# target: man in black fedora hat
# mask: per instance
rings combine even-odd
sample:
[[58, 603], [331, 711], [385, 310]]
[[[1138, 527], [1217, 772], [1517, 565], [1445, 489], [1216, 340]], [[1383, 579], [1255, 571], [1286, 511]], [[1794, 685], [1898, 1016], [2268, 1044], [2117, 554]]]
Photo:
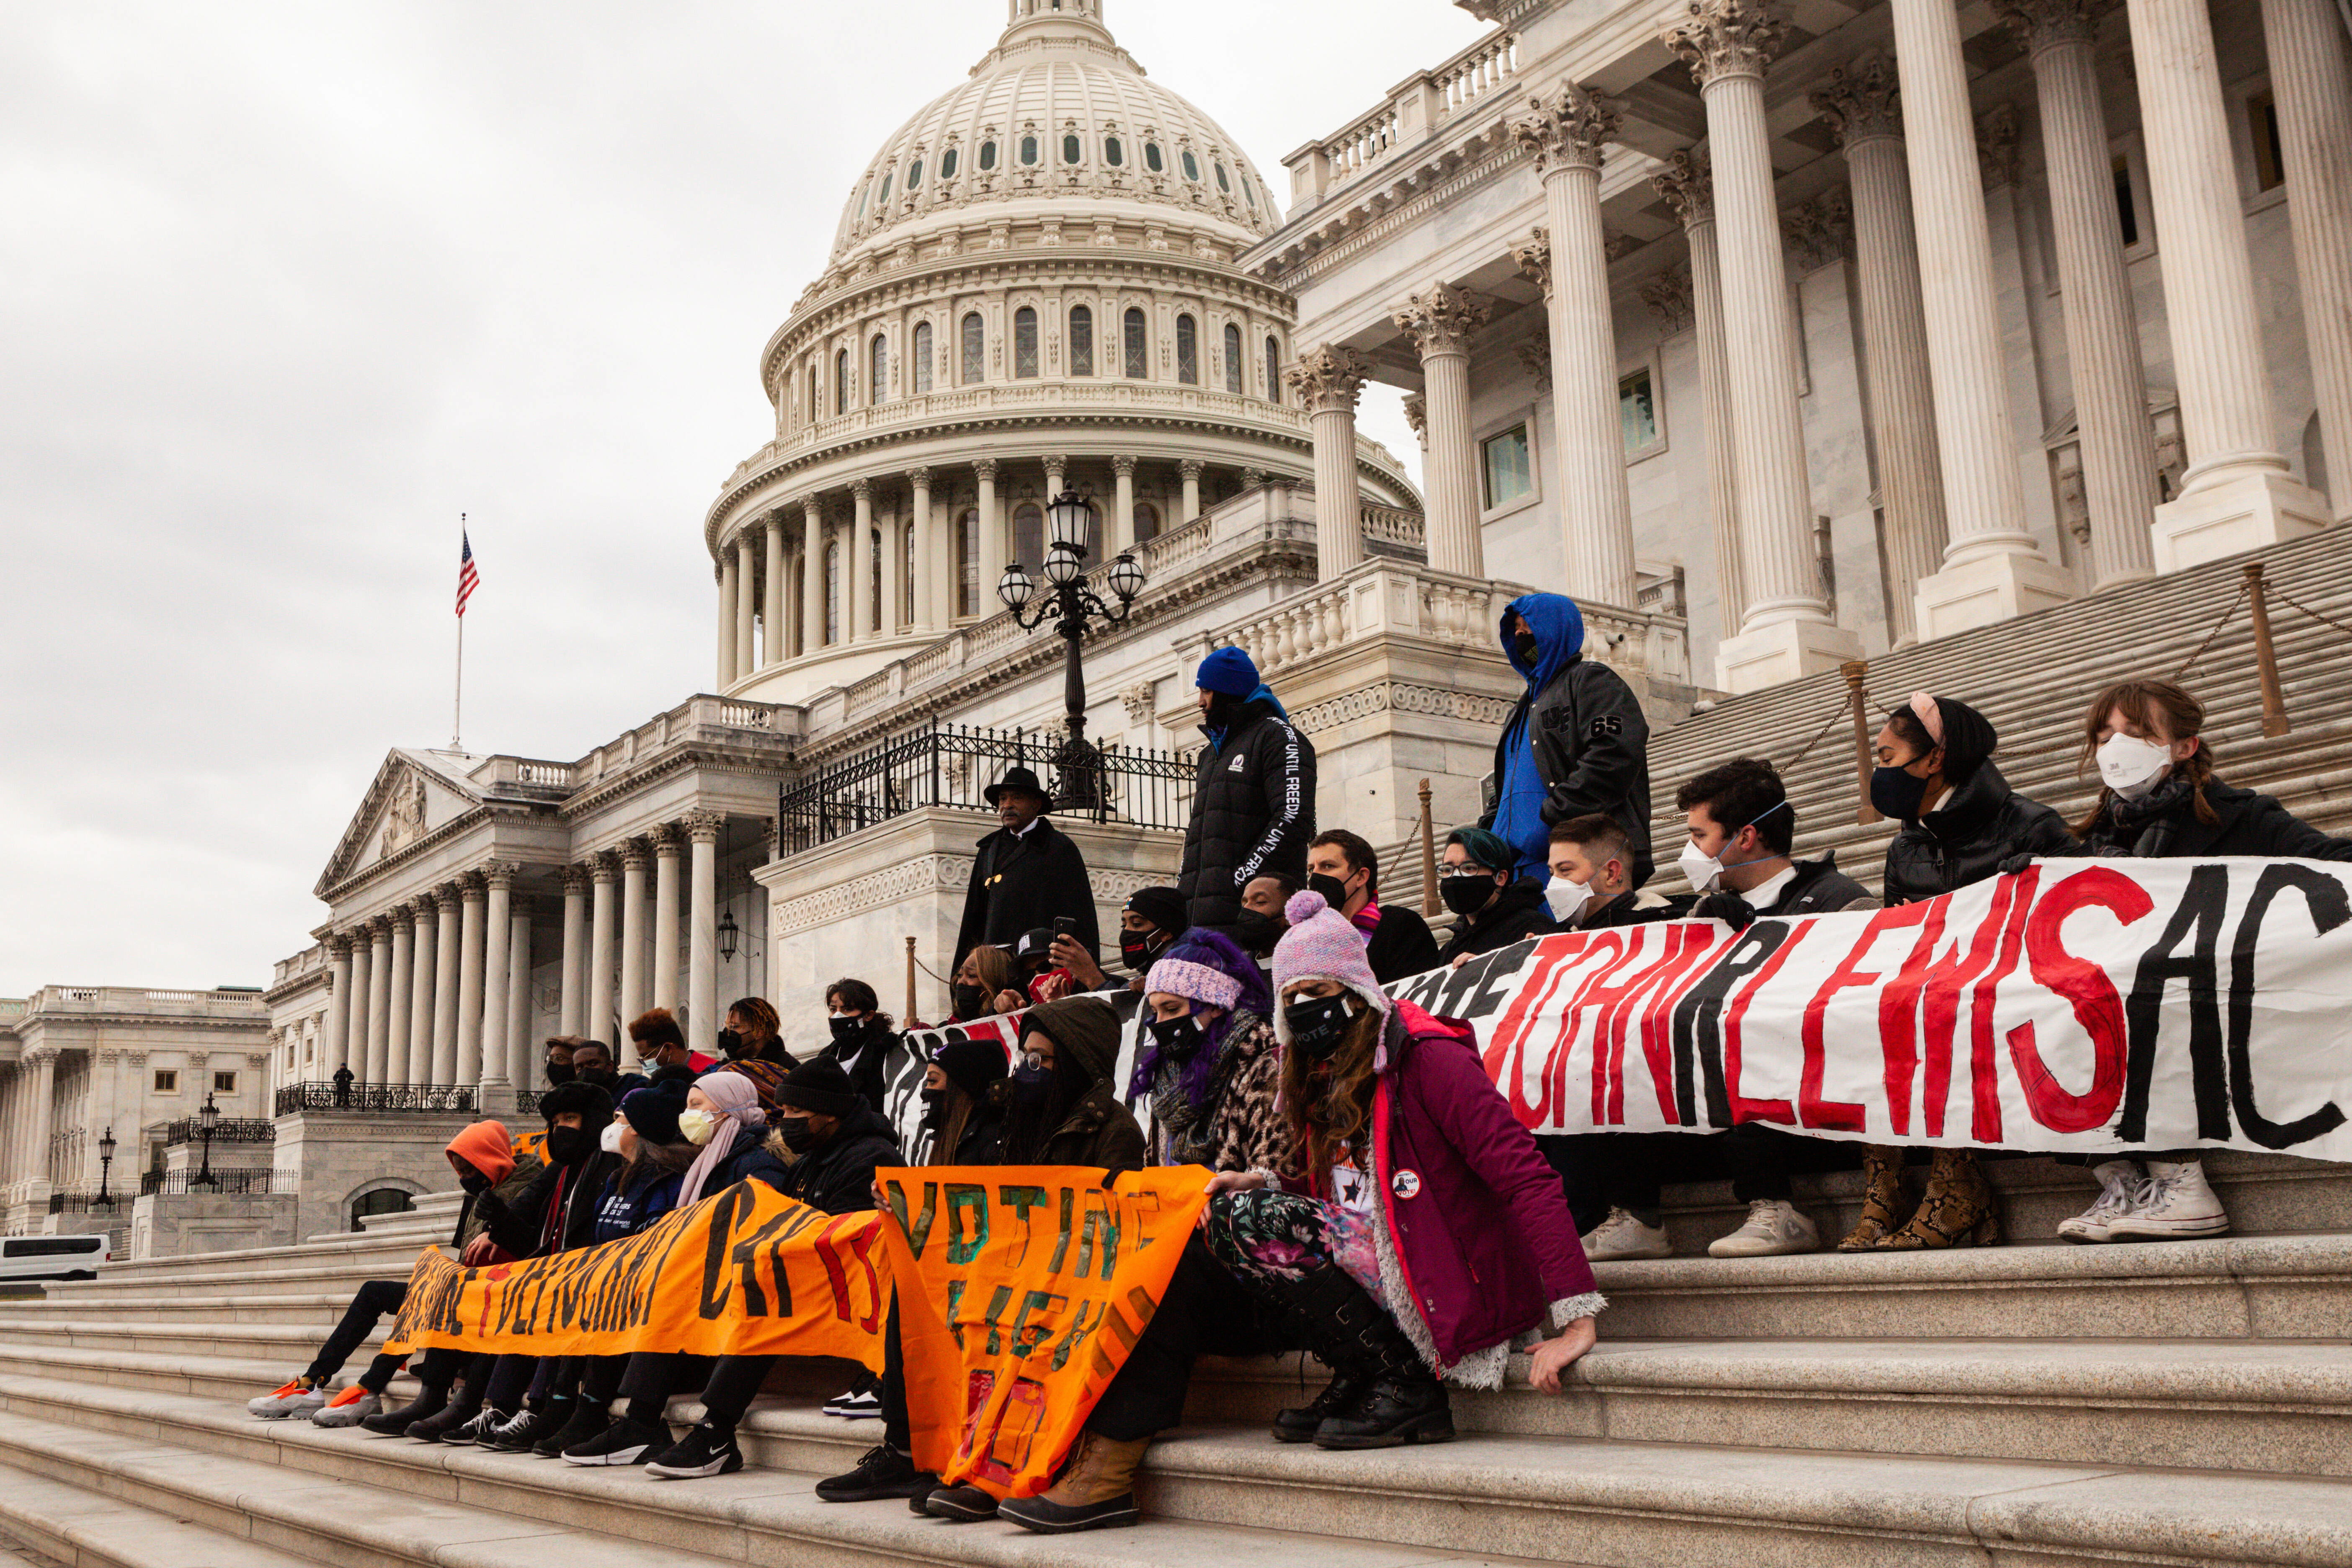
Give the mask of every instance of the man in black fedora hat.
[[1071, 934], [1094, 952], [1098, 938], [1097, 916], [1087, 872], [1077, 846], [1045, 819], [1051, 802], [1035, 773], [1026, 766], [1014, 766], [983, 793], [1003, 826], [979, 842], [956, 947], [955, 963], [960, 965], [971, 948], [983, 943], [1011, 948], [1024, 931], [1052, 926], [1056, 917], [1067, 916], [1076, 923]]

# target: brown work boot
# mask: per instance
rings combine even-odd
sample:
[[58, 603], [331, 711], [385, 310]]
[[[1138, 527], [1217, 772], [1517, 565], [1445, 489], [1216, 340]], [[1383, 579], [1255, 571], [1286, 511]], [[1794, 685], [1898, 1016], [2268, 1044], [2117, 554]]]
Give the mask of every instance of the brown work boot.
[[1916, 1214], [1906, 1226], [1879, 1244], [1881, 1249], [1909, 1250], [1998, 1244], [2000, 1236], [1992, 1189], [1972, 1151], [1940, 1150], [1935, 1154], [1925, 1193]]
[[1060, 1476], [1045, 1492], [1034, 1498], [1003, 1500], [999, 1506], [998, 1516], [1044, 1534], [1134, 1525], [1139, 1518], [1133, 1492], [1133, 1479], [1150, 1437], [1116, 1443], [1086, 1430]]
[[1869, 1144], [1864, 1150], [1865, 1194], [1861, 1220], [1838, 1245], [1838, 1251], [1858, 1251], [1880, 1247], [1912, 1217], [1914, 1205], [1903, 1183], [1903, 1157], [1901, 1149]]

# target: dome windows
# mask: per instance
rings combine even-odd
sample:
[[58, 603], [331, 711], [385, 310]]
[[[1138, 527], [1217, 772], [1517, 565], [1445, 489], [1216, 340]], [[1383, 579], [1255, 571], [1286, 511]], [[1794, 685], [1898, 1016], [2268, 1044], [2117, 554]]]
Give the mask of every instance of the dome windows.
[[1013, 374], [1015, 378], [1035, 378], [1039, 374], [1038, 317], [1033, 308], [1024, 306], [1015, 311], [1013, 326]]
[[893, 174], [886, 171], [882, 178], [877, 194], [877, 201], [886, 206], [889, 199]]
[[920, 185], [924, 170], [923, 161], [919, 157], [910, 163], [906, 182], [906, 189], [910, 193]]
[[1145, 164], [1150, 173], [1158, 174], [1164, 172], [1164, 160], [1161, 149], [1156, 142], [1147, 142], [1143, 146]]
[[1148, 328], [1146, 316], [1142, 309], [1131, 307], [1125, 311], [1123, 319], [1123, 374], [1129, 378], [1142, 379], [1148, 375]]
[[1108, 166], [1118, 167], [1123, 165], [1124, 154], [1122, 143], [1118, 136], [1107, 136], [1104, 144], [1104, 160]]
[[959, 165], [959, 149], [950, 146], [943, 152], [940, 157], [939, 170], [939, 178], [943, 181], [954, 178]]
[[1265, 395], [1268, 400], [1279, 404], [1283, 401], [1280, 376], [1280, 352], [1277, 339], [1269, 333], [1265, 342]]
[[1094, 326], [1092, 310], [1084, 304], [1071, 307], [1068, 318], [1068, 332], [1070, 347], [1070, 373], [1077, 376], [1091, 376], [1095, 374], [1094, 354]]
[[836, 416], [845, 415], [849, 408], [849, 389], [851, 375], [851, 363], [848, 351], [845, 348], [837, 351], [835, 361], [835, 412]]
[[1189, 313], [1181, 313], [1176, 319], [1176, 366], [1178, 382], [1187, 384], [1197, 384], [1199, 381], [1197, 327], [1194, 317]]
[[1019, 145], [1019, 160], [1024, 166], [1034, 166], [1038, 163], [1040, 153], [1038, 139], [1033, 134], [1022, 136]]
[[971, 311], [963, 317], [961, 325], [961, 380], [963, 384], [976, 384], [984, 381], [985, 331], [982, 317], [978, 311]]
[[1255, 213], [1257, 206], [1253, 184], [1245, 173], [1238, 176], [1242, 192], [1251, 210]]
[[1229, 323], [1224, 327], [1223, 337], [1224, 363], [1225, 391], [1239, 395], [1244, 390], [1244, 358], [1242, 331], [1236, 324]]
[[912, 392], [919, 395], [931, 392], [933, 385], [932, 358], [934, 335], [931, 324], [927, 321], [917, 324], [913, 333], [911, 355]]
[[997, 142], [992, 139], [983, 142], [978, 154], [978, 169], [983, 173], [994, 171], [997, 161]]
[[1181, 152], [1180, 158], [1184, 177], [1188, 180], [1196, 182], [1201, 178], [1198, 163], [1192, 151], [1185, 149]]
[[888, 348], [887, 337], [878, 333], [871, 340], [869, 347], [869, 372], [868, 405], [878, 405], [885, 400], [887, 384]]
[[1064, 133], [1061, 142], [1061, 151], [1062, 162], [1066, 165], [1076, 165], [1082, 162], [1083, 149], [1080, 137], [1075, 132]]
[[1213, 164], [1216, 183], [1221, 192], [1230, 194], [1232, 187], [1225, 167], [1221, 161]]

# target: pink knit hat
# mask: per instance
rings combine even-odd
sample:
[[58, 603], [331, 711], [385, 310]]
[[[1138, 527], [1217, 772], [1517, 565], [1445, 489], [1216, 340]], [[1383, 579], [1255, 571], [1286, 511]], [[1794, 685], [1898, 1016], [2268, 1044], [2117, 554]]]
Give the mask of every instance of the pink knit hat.
[[1392, 1006], [1369, 965], [1364, 935], [1345, 917], [1330, 909], [1321, 894], [1307, 889], [1292, 896], [1284, 908], [1290, 928], [1277, 942], [1272, 960], [1276, 1005], [1274, 1021], [1278, 1039], [1286, 1048], [1290, 1040], [1281, 1002], [1283, 988], [1302, 978], [1333, 979], [1366, 1000], [1376, 1010], [1385, 1015]]
[[1145, 993], [1164, 993], [1229, 1011], [1234, 1007], [1241, 994], [1241, 981], [1207, 964], [1181, 959], [1162, 958], [1152, 963], [1145, 983]]

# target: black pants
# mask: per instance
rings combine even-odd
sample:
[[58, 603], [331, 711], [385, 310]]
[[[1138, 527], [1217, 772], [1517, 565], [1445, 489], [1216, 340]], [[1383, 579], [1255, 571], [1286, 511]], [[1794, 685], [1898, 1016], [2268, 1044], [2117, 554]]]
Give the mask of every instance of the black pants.
[[1087, 1419], [1086, 1428], [1112, 1442], [1133, 1441], [1181, 1424], [1192, 1366], [1199, 1354], [1260, 1355], [1295, 1347], [1294, 1342], [1271, 1312], [1210, 1256], [1197, 1231], [1191, 1235], [1159, 1306]]
[[884, 1366], [878, 1381], [885, 1444], [903, 1454], [911, 1450], [911, 1423], [906, 1401], [905, 1371], [899, 1314], [894, 1292], [885, 1325]]
[[335, 1329], [330, 1333], [305, 1374], [320, 1383], [333, 1376], [383, 1318], [397, 1314], [405, 1301], [406, 1280], [369, 1280], [360, 1286]]
[[1786, 1202], [1792, 1197], [1791, 1174], [1854, 1169], [1860, 1166], [1862, 1145], [1830, 1139], [1804, 1137], [1766, 1123], [1747, 1121], [1720, 1135], [1721, 1156], [1732, 1180], [1734, 1199], [1744, 1204], [1767, 1199]]
[[778, 1357], [771, 1355], [708, 1357], [679, 1352], [640, 1352], [630, 1357], [617, 1384], [617, 1394], [628, 1400], [628, 1417], [651, 1424], [659, 1422], [669, 1398], [700, 1387], [709, 1423], [728, 1429], [739, 1425]]
[[414, 1369], [418, 1380], [428, 1387], [446, 1389], [461, 1377], [467, 1383], [469, 1394], [478, 1394], [485, 1389], [495, 1362], [495, 1357], [446, 1347], [432, 1347], [427, 1349]]
[[499, 1410], [510, 1413], [516, 1409], [539, 1372], [542, 1358], [509, 1353], [498, 1356], [484, 1395], [484, 1403]]
[[1648, 1224], [1658, 1225], [1662, 1209], [1661, 1192], [1667, 1170], [1679, 1167], [1676, 1146], [1699, 1142], [1684, 1135], [1668, 1133], [1602, 1132], [1571, 1135], [1543, 1135], [1536, 1139], [1539, 1149], [1562, 1181], [1564, 1194], [1580, 1233], [1589, 1232], [1604, 1220], [1612, 1208], [1622, 1208]]

